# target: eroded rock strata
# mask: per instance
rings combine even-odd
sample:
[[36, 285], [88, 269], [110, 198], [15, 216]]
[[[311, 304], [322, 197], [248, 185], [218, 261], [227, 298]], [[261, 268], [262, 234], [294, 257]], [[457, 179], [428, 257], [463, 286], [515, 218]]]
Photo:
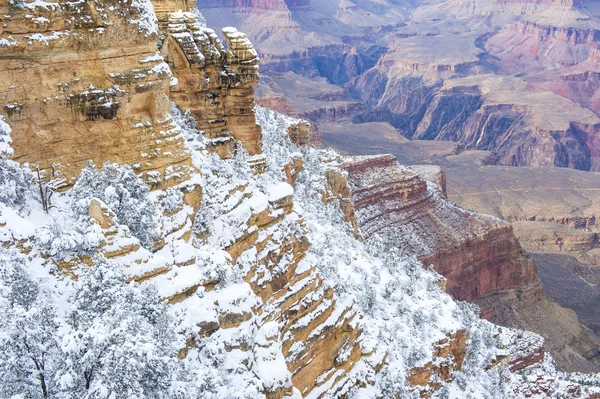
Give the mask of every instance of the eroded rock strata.
[[74, 178], [89, 159], [97, 163], [110, 162], [130, 164], [151, 183], [160, 186], [171, 186], [183, 181], [190, 172], [191, 164], [188, 153], [170, 116], [168, 90], [171, 72], [156, 50], [157, 32], [153, 23], [156, 18], [152, 10], [142, 7], [121, 8], [118, 2], [95, 3], [91, 2], [15, 3], [4, 1], [0, 4], [1, 13], [0, 20], [0, 66], [4, 78], [0, 84], [0, 95], [2, 111], [13, 130], [12, 135], [16, 161], [33, 163], [43, 169], [48, 169], [54, 164], [60, 164], [60, 170], [69, 179]]
[[240, 142], [251, 157], [261, 154], [262, 148], [260, 129], [256, 122], [253, 111], [254, 103], [254, 87], [258, 82], [258, 70], [259, 58], [252, 45], [245, 35], [232, 28], [222, 30], [227, 43], [227, 50], [213, 30], [203, 26], [193, 12], [172, 12], [167, 15], [168, 21], [161, 50], [175, 77], [170, 89], [172, 99], [180, 107], [190, 111], [197, 123], [198, 128], [203, 130], [221, 156], [230, 156], [233, 152], [233, 139]]
[[[445, 200], [441, 193], [443, 181], [433, 167], [421, 167], [422, 171], [430, 180], [426, 181], [410, 168], [400, 166], [392, 155], [346, 157], [343, 166], [348, 174], [348, 181], [360, 233], [367, 239], [377, 236], [404, 249], [407, 255], [414, 255], [426, 266], [430, 265], [445, 278], [445, 290], [456, 299], [473, 302], [480, 306], [482, 316], [500, 324], [529, 329], [543, 335], [547, 340], [547, 348], [567, 370], [595, 370], [594, 348], [600, 343], [600, 339], [579, 321], [573, 312], [557, 305], [542, 296], [542, 287], [536, 266], [523, 250], [514, 234], [511, 224], [496, 218], [467, 211]], [[547, 320], [553, 320], [556, 330], [550, 329]]]
[[450, 204], [433, 188], [413, 170], [399, 165], [393, 155], [380, 156], [346, 157], [343, 168], [349, 173], [349, 184], [360, 230], [366, 239], [376, 234], [406, 249], [408, 253], [416, 255], [425, 265], [431, 265], [448, 280], [446, 289], [455, 299], [475, 302], [482, 304], [482, 315], [487, 318], [493, 318], [495, 307], [485, 296], [495, 296], [496, 291], [501, 291], [512, 301], [521, 298], [514, 305], [519, 308], [540, 297], [541, 287], [535, 266], [524, 253], [513, 235], [510, 224], [495, 218], [469, 212]]

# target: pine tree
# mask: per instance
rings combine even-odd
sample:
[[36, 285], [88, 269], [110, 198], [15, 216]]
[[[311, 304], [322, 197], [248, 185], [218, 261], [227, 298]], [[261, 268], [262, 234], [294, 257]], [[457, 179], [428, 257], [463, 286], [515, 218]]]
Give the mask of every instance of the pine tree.
[[152, 286], [140, 287], [134, 283], [126, 284], [124, 272], [103, 258], [96, 258], [93, 266], [82, 271], [70, 300], [71, 307], [66, 319], [68, 330], [61, 341], [65, 357], [61, 373], [64, 377], [61, 398], [79, 399], [114, 398], [124, 399], [168, 398], [173, 375], [177, 371], [175, 340], [171, 319], [164, 304], [160, 303], [156, 290]]
[[17, 396], [33, 399], [54, 397], [56, 390], [55, 382], [57, 369], [56, 365], [60, 357], [59, 345], [57, 341], [58, 329], [57, 314], [52, 302], [42, 293], [37, 282], [26, 273], [22, 256], [8, 251], [1, 251], [0, 256], [0, 376], [0, 397], [10, 397]]

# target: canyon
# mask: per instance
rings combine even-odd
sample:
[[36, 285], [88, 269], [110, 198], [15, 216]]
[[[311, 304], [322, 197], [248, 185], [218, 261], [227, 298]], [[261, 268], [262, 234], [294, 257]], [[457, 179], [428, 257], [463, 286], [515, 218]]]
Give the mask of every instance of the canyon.
[[[330, 49], [343, 48], [337, 37], [349, 23], [376, 32], [380, 26], [408, 16], [400, 6], [386, 2], [368, 8], [325, 2], [317, 6], [307, 1], [205, 1], [207, 19], [222, 23], [217, 15], [224, 6], [260, 23], [247, 33], [252, 36], [271, 23], [288, 24], [283, 36], [268, 36], [261, 41], [291, 53], [263, 57], [244, 33], [228, 26], [211, 30], [187, 1], [140, 1], [125, 5], [115, 0], [72, 2], [0, 2], [0, 67], [6, 78], [0, 83], [2, 160], [30, 164], [38, 179], [21, 206], [0, 202], [0, 250], [22, 255], [29, 272], [47, 283], [62, 303], [74, 278], [104, 260], [124, 270], [128, 283], [154, 286], [160, 298], [178, 318], [180, 362], [207, 361], [207, 369], [190, 369], [192, 381], [209, 369], [221, 376], [221, 394], [231, 398], [245, 388], [248, 397], [285, 398], [436, 396], [452, 390], [463, 394], [523, 397], [531, 393], [584, 399], [600, 393], [597, 376], [557, 372], [555, 363], [570, 371], [592, 372], [600, 340], [568, 311], [543, 297], [536, 267], [521, 248], [507, 222], [457, 207], [444, 197], [454, 192], [441, 169], [431, 166], [401, 167], [394, 156], [344, 157], [334, 151], [309, 147], [320, 139], [309, 123], [255, 105], [255, 88], [260, 93], [259, 59], [282, 66], [312, 52], [313, 40]], [[157, 233], [148, 245], [107, 202], [95, 197], [73, 198], [89, 170], [88, 160], [109, 170], [119, 163], [145, 182]], [[332, 90], [333, 84], [320, 80], [323, 90], [310, 106], [315, 119], [332, 121], [363, 111], [364, 105], [349, 98], [351, 90]], [[335, 78], [349, 83], [354, 70], [370, 70], [381, 49], [375, 48], [365, 56], [347, 55]], [[337, 18], [320, 20], [320, 27], [332, 35], [322, 40], [297, 28], [290, 15], [318, 16], [331, 11]], [[395, 143], [413, 143], [393, 137], [389, 125], [376, 121], [370, 127]], [[500, 327], [480, 319], [479, 310], [454, 300], [479, 303], [482, 315], [509, 327]], [[273, 98], [287, 81], [266, 77]], [[581, 131], [596, 123], [591, 116], [579, 121]], [[282, 47], [282, 40], [302, 38], [299, 46]], [[115, 193], [114, 187], [100, 193], [110, 199]], [[302, 87], [304, 79], [287, 87]], [[82, 250], [78, 240], [90, 245]]]
[[467, 149], [488, 150], [494, 153], [493, 163], [512, 166], [557, 166], [589, 171], [598, 171], [597, 139], [600, 122], [596, 113], [598, 52], [599, 27], [597, 2], [486, 2], [473, 0], [466, 3], [447, 1], [409, 6], [390, 2], [359, 1], [351, 4], [339, 4], [333, 1], [315, 2], [250, 2], [219, 4], [210, 1], [198, 3], [216, 27], [232, 24], [242, 27], [255, 43], [263, 61], [264, 84], [258, 86], [259, 102], [275, 98], [286, 98], [279, 105], [281, 111], [297, 114], [319, 124], [350, 121], [359, 126], [366, 122], [389, 122], [401, 135], [410, 139], [449, 140], [458, 142]]

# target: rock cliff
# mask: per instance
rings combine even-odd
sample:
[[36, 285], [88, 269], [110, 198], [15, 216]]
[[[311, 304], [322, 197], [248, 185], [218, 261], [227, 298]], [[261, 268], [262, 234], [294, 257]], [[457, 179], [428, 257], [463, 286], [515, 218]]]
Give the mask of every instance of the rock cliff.
[[494, 218], [469, 212], [450, 204], [430, 185], [412, 170], [399, 165], [392, 155], [381, 156], [347, 157], [343, 166], [349, 175], [349, 184], [360, 230], [366, 240], [376, 234], [406, 250], [408, 254], [416, 255], [426, 266], [431, 265], [447, 279], [446, 291], [457, 300], [476, 302], [482, 306], [482, 316], [493, 319], [494, 311], [502, 307], [493, 304], [486, 297], [498, 298], [498, 291], [506, 295], [508, 301], [520, 300], [512, 306], [519, 308], [537, 299], [541, 294], [541, 287], [535, 265], [524, 253], [513, 235], [510, 224]]
[[[410, 168], [400, 166], [392, 155], [346, 157], [343, 166], [348, 174], [348, 182], [356, 215], [355, 219], [363, 236], [368, 240], [375, 236], [404, 249], [406, 256], [416, 256], [426, 267], [431, 266], [445, 278], [445, 289], [454, 299], [476, 303], [480, 306], [482, 316], [500, 324], [532, 330], [541, 334], [547, 339], [547, 348], [565, 368], [577, 370], [595, 370], [594, 359], [590, 355], [600, 342], [600, 338], [579, 322], [573, 313], [544, 298], [537, 267], [521, 248], [510, 224], [499, 219], [467, 211], [447, 201], [442, 195], [439, 177], [428, 168], [424, 168], [430, 180], [429, 184]], [[555, 320], [555, 332], [541, 318]]]
[[172, 100], [183, 109], [189, 110], [196, 121], [198, 128], [204, 131], [206, 137], [212, 140], [212, 144], [221, 156], [230, 156], [234, 151], [233, 139], [240, 142], [250, 156], [259, 156], [262, 151], [260, 128], [256, 124], [253, 111], [254, 103], [254, 87], [258, 81], [258, 55], [245, 35], [232, 28], [224, 29], [223, 33], [227, 43], [227, 50], [223, 45], [213, 30], [203, 27], [194, 13], [188, 12], [172, 12], [165, 16], [168, 21], [161, 48], [161, 52], [174, 74], [175, 79], [170, 88]]
[[157, 33], [154, 22], [156, 17], [152, 9], [140, 4], [124, 10], [115, 2], [92, 3], [46, 2], [16, 2], [2, 1], [0, 24], [0, 67], [5, 78], [0, 85], [1, 111], [13, 129], [13, 143], [16, 161], [32, 163], [45, 170], [57, 163], [67, 180], [75, 177], [88, 160], [130, 164], [152, 184], [167, 187], [183, 181], [192, 168], [189, 155], [169, 114], [168, 89], [172, 74], [156, 50]]

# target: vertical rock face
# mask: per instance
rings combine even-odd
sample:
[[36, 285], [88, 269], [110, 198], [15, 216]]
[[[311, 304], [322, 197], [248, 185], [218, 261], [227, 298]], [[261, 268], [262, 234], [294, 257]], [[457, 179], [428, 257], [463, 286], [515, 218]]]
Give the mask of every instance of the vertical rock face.
[[541, 287], [535, 265], [524, 253], [513, 235], [510, 224], [495, 218], [466, 211], [448, 202], [430, 185], [412, 170], [399, 165], [392, 155], [379, 156], [347, 157], [343, 165], [349, 176], [349, 184], [359, 226], [362, 234], [367, 239], [376, 234], [406, 249], [407, 254], [415, 255], [426, 265], [431, 265], [447, 279], [446, 291], [456, 299], [475, 302], [481, 306], [482, 316], [492, 318], [499, 307], [495, 300], [505, 301], [516, 308], [526, 305], [541, 295]]
[[123, 9], [117, 1], [90, 2], [11, 2], [3, 0], [0, 4], [0, 66], [4, 76], [0, 84], [0, 111], [11, 125], [15, 160], [37, 164], [42, 168], [48, 168], [55, 162], [68, 179], [76, 176], [89, 158], [98, 164], [107, 161], [133, 165], [136, 172], [143, 173], [149, 183], [159, 186], [168, 186], [184, 180], [190, 169], [189, 155], [178, 136], [179, 130], [172, 122], [169, 112], [168, 90], [170, 71], [156, 51], [157, 33], [153, 11], [142, 6]]
[[254, 116], [254, 87], [258, 81], [258, 70], [259, 58], [252, 45], [245, 35], [232, 28], [223, 29], [223, 33], [227, 42], [227, 50], [223, 45], [213, 30], [203, 27], [199, 22], [195, 14], [188, 12], [174, 12], [167, 15], [168, 21], [165, 38], [161, 50], [176, 78], [171, 87], [171, 97], [178, 106], [191, 112], [199, 129], [205, 131], [205, 136], [212, 140], [212, 144], [220, 155], [227, 156], [233, 151], [233, 139], [239, 140], [251, 156], [260, 155], [262, 151], [261, 133]]

